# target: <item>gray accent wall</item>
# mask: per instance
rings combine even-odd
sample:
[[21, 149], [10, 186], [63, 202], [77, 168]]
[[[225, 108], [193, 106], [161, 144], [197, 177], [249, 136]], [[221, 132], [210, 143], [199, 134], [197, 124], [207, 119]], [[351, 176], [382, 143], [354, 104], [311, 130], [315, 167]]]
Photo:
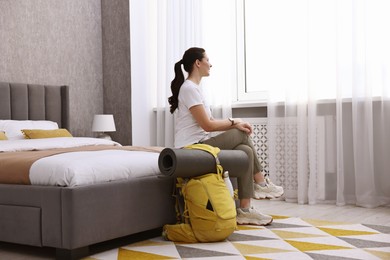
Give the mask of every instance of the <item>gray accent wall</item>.
[[7, 82], [24, 83], [48, 85], [68, 85], [70, 89], [70, 121], [69, 130], [76, 136], [95, 136], [91, 131], [92, 122], [94, 114], [113, 113], [116, 121], [117, 132], [113, 133], [114, 140], [127, 144], [131, 143], [131, 101], [130, 74], [129, 15], [128, 0], [106, 1], [100, 0], [0, 0], [0, 81]]
[[113, 114], [117, 131], [111, 134], [114, 140], [118, 141], [124, 145], [132, 144], [131, 103], [130, 47], [129, 5], [129, 0], [102, 0], [102, 28], [103, 50], [103, 86], [104, 99], [103, 101], [105, 113]]

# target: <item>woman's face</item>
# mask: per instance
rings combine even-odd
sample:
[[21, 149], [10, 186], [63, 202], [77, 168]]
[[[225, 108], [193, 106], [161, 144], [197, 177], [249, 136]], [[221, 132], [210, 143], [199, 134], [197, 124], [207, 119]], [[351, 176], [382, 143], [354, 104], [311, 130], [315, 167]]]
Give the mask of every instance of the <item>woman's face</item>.
[[210, 69], [212, 66], [209, 61], [209, 59], [206, 53], [205, 52], [201, 61], [200, 59], [200, 63], [199, 70], [201, 74], [201, 76], [209, 76], [210, 74]]

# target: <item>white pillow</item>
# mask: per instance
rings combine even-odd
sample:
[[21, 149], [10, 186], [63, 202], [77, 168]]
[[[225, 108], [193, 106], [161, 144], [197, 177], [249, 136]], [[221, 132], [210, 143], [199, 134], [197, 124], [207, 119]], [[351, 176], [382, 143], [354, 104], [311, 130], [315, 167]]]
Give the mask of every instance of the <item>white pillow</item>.
[[0, 131], [4, 131], [9, 141], [10, 140], [14, 140], [25, 139], [23, 133], [20, 131], [23, 129], [33, 129], [52, 130], [57, 129], [59, 128], [57, 123], [52, 121], [44, 120], [0, 120]]

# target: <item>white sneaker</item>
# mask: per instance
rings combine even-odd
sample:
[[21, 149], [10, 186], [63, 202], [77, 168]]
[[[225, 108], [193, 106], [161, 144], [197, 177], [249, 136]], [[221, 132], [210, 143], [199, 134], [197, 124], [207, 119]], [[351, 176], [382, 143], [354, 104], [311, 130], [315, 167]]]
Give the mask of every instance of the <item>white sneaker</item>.
[[258, 211], [253, 206], [249, 208], [249, 212], [246, 212], [239, 208], [237, 208], [237, 218], [236, 216], [237, 223], [243, 225], [243, 224], [252, 225], [258, 225], [262, 226], [270, 224], [273, 220], [271, 216], [263, 214]]
[[254, 183], [254, 198], [257, 199], [266, 199], [264, 198], [272, 199], [280, 197], [284, 194], [284, 190], [283, 187], [279, 186], [276, 185], [271, 182], [269, 178], [265, 178], [266, 184], [264, 187], [256, 183]]
[[269, 177], [265, 177], [265, 179], [266, 183], [270, 186], [272, 186], [277, 190], [282, 193], [283, 196], [284, 190], [282, 186], [278, 186], [273, 183], [270, 179]]

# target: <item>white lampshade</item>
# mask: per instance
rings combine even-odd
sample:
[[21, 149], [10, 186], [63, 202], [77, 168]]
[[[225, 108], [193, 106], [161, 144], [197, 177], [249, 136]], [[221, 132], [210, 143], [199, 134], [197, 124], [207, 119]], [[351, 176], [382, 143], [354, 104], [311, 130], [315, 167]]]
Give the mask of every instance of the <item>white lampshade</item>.
[[92, 131], [95, 132], [112, 132], [116, 131], [116, 129], [114, 119], [112, 114], [97, 114], [99, 115], [95, 115], [94, 118], [92, 126]]

